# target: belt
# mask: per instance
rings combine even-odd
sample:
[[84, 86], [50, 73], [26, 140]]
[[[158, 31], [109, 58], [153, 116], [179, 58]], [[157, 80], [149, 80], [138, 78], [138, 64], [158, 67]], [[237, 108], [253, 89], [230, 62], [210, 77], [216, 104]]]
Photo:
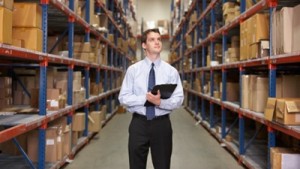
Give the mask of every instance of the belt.
[[147, 120], [147, 117], [143, 115], [137, 113], [133, 113], [133, 117], [136, 118], [137, 118], [148, 121], [160, 120], [164, 119], [169, 118], [169, 114], [159, 116], [155, 116], [152, 120]]

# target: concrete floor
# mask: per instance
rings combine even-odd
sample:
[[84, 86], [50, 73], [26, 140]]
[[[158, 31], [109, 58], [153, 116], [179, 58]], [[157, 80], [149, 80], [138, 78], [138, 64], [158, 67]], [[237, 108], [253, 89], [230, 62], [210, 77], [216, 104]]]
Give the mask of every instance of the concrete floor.
[[[242, 169], [243, 167], [239, 165], [234, 157], [229, 154], [203, 127], [195, 125], [195, 120], [183, 109], [178, 109], [171, 114], [172, 125], [173, 127], [173, 149], [171, 169]], [[86, 147], [83, 148], [75, 157], [74, 161], [64, 168], [68, 169], [125, 169], [129, 168], [127, 147], [128, 139], [128, 128], [131, 118], [131, 113], [126, 113], [124, 114], [118, 114], [102, 129], [101, 133], [95, 136]], [[154, 169], [150, 157], [147, 165], [147, 169]]]

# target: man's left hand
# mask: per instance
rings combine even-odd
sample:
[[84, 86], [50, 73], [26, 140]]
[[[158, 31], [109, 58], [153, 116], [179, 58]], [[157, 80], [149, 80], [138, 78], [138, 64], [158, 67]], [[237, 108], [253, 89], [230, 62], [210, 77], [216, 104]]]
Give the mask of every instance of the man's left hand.
[[150, 92], [149, 91], [146, 95], [146, 99], [150, 102], [157, 106], [159, 106], [161, 102], [161, 98], [160, 100], [161, 95], [159, 90], [158, 90], [156, 95], [154, 95]]

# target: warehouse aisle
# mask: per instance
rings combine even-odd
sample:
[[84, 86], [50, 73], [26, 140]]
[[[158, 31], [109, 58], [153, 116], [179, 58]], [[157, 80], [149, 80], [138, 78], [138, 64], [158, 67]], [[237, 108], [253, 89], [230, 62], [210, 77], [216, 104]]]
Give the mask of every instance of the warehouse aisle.
[[[171, 169], [242, 169], [243, 167], [239, 166], [236, 160], [224, 149], [218, 143], [205, 129], [200, 126], [194, 126], [195, 122], [191, 116], [182, 108], [172, 113], [171, 117], [173, 128], [173, 151]], [[93, 140], [76, 155], [74, 161], [64, 168], [69, 169], [125, 169], [129, 168], [127, 149], [128, 127], [131, 117], [131, 113], [127, 113], [123, 114], [117, 114], [103, 129], [100, 134], [96, 135]], [[153, 169], [151, 158], [148, 162], [147, 169]]]

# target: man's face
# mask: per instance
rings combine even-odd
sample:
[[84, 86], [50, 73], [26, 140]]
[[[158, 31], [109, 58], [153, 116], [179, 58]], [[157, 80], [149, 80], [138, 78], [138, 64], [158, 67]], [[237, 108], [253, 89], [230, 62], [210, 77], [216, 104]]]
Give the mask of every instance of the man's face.
[[150, 32], [149, 34], [148, 32], [146, 43], [143, 43], [142, 46], [146, 51], [146, 54], [149, 55], [156, 55], [160, 53], [162, 49], [162, 45], [161, 38], [160, 34], [155, 32]]

